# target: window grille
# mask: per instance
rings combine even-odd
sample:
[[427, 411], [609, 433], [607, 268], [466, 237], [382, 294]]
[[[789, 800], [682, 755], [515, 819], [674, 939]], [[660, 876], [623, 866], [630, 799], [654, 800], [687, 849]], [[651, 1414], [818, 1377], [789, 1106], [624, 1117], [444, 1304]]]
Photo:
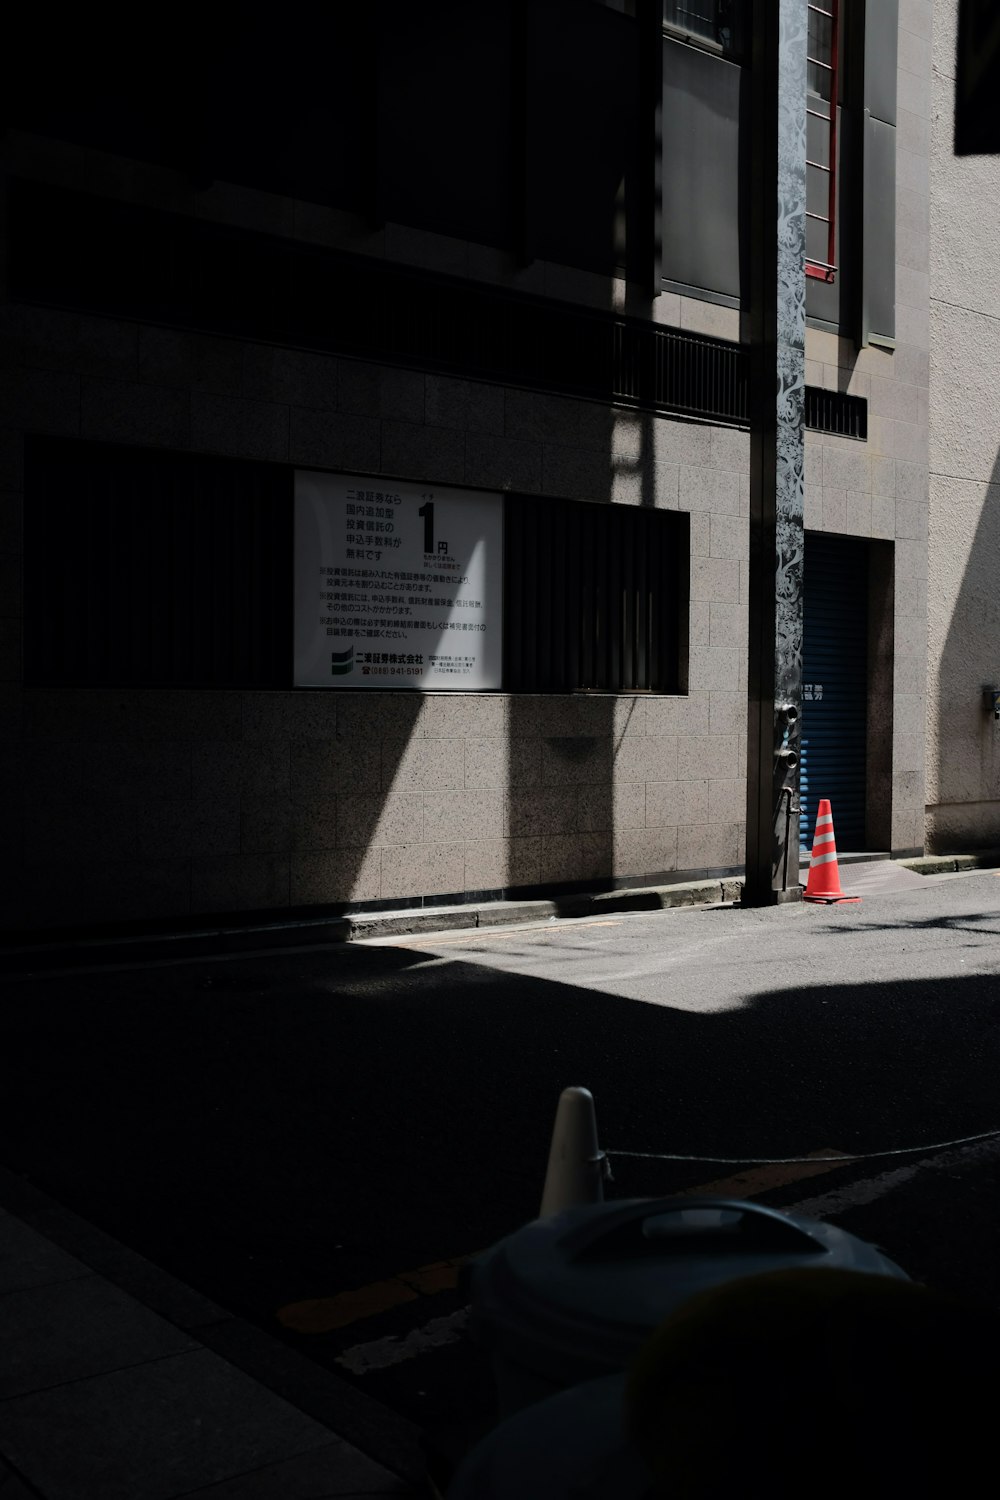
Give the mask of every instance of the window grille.
[[29, 440], [26, 457], [25, 532], [25, 677], [30, 684], [58, 686], [285, 687], [290, 682], [292, 633], [291, 470], [273, 465], [41, 438]]
[[688, 605], [689, 521], [687, 515], [622, 506], [510, 496], [505, 509], [504, 684], [507, 691], [544, 692], [598, 691], [675, 693], [686, 690], [684, 648]]
[[867, 440], [867, 401], [863, 398], [836, 391], [807, 386], [805, 390], [805, 426], [810, 429], [836, 434], [862, 440]]

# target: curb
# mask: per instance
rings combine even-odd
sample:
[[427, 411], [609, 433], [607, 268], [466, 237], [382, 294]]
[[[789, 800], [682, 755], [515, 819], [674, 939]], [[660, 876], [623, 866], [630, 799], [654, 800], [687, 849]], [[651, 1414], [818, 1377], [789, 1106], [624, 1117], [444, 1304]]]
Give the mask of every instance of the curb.
[[347, 918], [348, 940], [467, 928], [474, 929], [612, 913], [644, 912], [673, 908], [726, 903], [739, 900], [743, 882], [739, 877], [686, 883], [664, 887], [653, 887], [574, 896], [550, 900], [488, 903], [478, 907], [461, 906], [437, 908], [431, 911], [405, 911]]
[[[112, 964], [126, 966], [148, 962], [183, 961], [293, 947], [336, 945], [379, 938], [448, 930], [482, 929], [550, 920], [740, 903], [743, 887], [742, 876], [728, 876], [675, 884], [571, 895], [548, 899], [434, 907], [284, 922], [274, 921], [256, 926], [207, 929], [198, 932], [32, 944], [0, 951], [0, 974], [29, 974], [64, 968]], [[1000, 848], [964, 854], [924, 855], [892, 861], [923, 876], [1000, 867]]]
[[550, 899], [432, 907], [283, 923], [275, 922], [250, 927], [209, 929], [198, 932], [25, 945], [0, 952], [0, 974], [27, 974], [95, 965], [129, 965], [150, 962], [180, 962], [224, 955], [236, 956], [266, 949], [334, 945], [375, 938], [449, 930], [476, 929], [614, 913], [642, 912], [739, 902], [744, 880], [735, 876], [661, 886], [572, 895]]
[[942, 873], [953, 873], [970, 870], [994, 868], [1000, 866], [1000, 849], [990, 849], [967, 854], [952, 854], [928, 855], [896, 861], [900, 866], [922, 875], [928, 875]]

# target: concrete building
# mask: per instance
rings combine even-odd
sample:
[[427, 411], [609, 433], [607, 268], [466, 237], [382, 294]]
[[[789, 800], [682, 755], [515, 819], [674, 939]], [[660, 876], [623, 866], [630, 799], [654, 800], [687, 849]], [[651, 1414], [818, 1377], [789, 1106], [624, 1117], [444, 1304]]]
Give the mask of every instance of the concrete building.
[[[3, 926], [17, 933], [406, 905], [667, 881], [743, 868], [746, 812], [749, 447], [746, 412], [748, 6], [511, 0], [488, 11], [442, 2], [415, 15], [400, 4], [321, 22], [293, 7], [278, 38], [266, 13], [249, 8], [238, 36], [172, 30], [155, 65], [126, 79], [82, 31], [53, 57], [23, 20], [25, 63], [1, 147], [6, 235], [2, 479]], [[820, 795], [833, 797], [840, 846], [912, 855], [933, 844], [996, 838], [1000, 775], [981, 685], [1000, 676], [981, 628], [998, 611], [991, 576], [996, 420], [973, 351], [993, 348], [991, 238], [972, 193], [993, 169], [949, 157], [947, 95], [954, 3], [825, 0], [813, 9], [810, 77], [803, 838]], [[340, 525], [349, 505], [407, 516], [429, 500], [502, 537], [505, 560], [470, 543], [455, 566], [481, 569], [490, 645], [454, 655], [447, 628], [465, 628], [457, 582], [430, 583], [435, 647], [415, 643], [412, 566], [360, 580], [342, 533], [304, 545], [300, 491]], [[929, 422], [932, 431], [930, 761], [925, 792]], [[310, 546], [335, 586], [301, 611]], [[332, 661], [325, 687], [302, 664], [306, 628]], [[471, 664], [476, 692], [441, 688], [446, 658]], [[434, 690], [396, 686], [434, 659]], [[364, 685], [363, 665], [391, 678], [387, 690]], [[376, 633], [408, 616], [397, 646]]]
[[930, 174], [930, 250], [928, 266], [930, 305], [930, 401], [929, 626], [927, 672], [927, 840], [933, 849], [1000, 846], [1000, 730], [987, 689], [1000, 688], [1000, 589], [996, 580], [1000, 553], [1000, 416], [996, 396], [996, 374], [1000, 366], [1000, 337], [995, 309], [1000, 277], [997, 241], [1000, 163], [995, 155], [954, 156], [958, 3], [937, 1], [934, 14]]

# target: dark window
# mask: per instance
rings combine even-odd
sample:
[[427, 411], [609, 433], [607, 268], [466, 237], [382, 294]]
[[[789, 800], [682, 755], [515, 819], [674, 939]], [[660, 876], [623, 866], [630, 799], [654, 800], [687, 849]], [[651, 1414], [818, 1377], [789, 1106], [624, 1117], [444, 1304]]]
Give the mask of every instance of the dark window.
[[292, 611], [291, 520], [292, 470], [248, 462], [37, 439], [28, 445], [25, 514], [25, 676], [31, 684], [99, 686], [279, 687], [290, 682]]
[[671, 31], [679, 33], [689, 39], [711, 44], [729, 56], [737, 56], [742, 50], [745, 0], [664, 0], [663, 11], [664, 24]]
[[515, 692], [565, 692], [578, 690], [675, 693], [685, 691], [689, 561], [689, 521], [687, 515], [620, 506], [509, 497], [506, 505], [504, 551], [505, 689]]
[[816, 0], [808, 5], [807, 84], [807, 275], [830, 283], [836, 278], [836, 226], [838, 193], [837, 180], [838, 153], [837, 138], [840, 69], [839, 0]]

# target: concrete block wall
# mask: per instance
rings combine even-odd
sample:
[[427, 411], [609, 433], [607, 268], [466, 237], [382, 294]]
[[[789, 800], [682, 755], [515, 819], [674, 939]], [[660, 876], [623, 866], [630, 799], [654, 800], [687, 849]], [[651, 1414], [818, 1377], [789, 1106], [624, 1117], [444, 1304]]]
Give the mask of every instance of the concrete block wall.
[[[0, 703], [4, 717], [2, 926], [9, 930], [355, 903], [384, 903], [585, 881], [655, 881], [676, 872], [738, 868], [744, 859], [746, 593], [749, 439], [745, 433], [613, 409], [609, 406], [232, 339], [7, 303], [3, 306], [2, 563], [4, 578]], [[538, 494], [691, 512], [690, 692], [684, 696], [417, 695], [386, 693], [23, 689], [20, 678], [20, 536], [24, 436], [29, 432]], [[7, 170], [290, 233], [301, 230], [302, 207], [222, 188], [196, 197], [169, 174], [11, 133], [4, 146]], [[594, 297], [594, 281], [542, 267], [545, 285]], [[716, 326], [735, 314], [711, 307], [705, 317]], [[697, 314], [678, 302], [678, 314], [693, 328]], [[604, 282], [605, 306], [621, 292]]]
[[930, 608], [927, 733], [928, 755], [927, 831], [929, 847], [937, 851], [1000, 845], [1000, 729], [983, 701], [983, 686], [1000, 682], [1000, 413], [996, 399], [1000, 371], [1000, 262], [996, 253], [1000, 226], [1000, 158], [988, 156], [955, 158], [953, 148], [958, 0], [939, 0], [934, 6], [931, 182], [930, 291], [931, 423], [930, 452]]

